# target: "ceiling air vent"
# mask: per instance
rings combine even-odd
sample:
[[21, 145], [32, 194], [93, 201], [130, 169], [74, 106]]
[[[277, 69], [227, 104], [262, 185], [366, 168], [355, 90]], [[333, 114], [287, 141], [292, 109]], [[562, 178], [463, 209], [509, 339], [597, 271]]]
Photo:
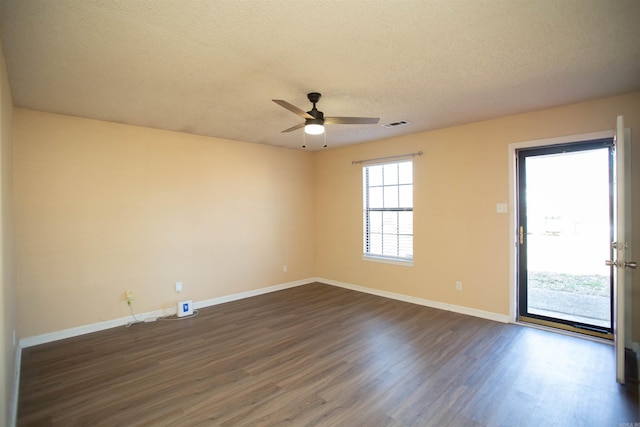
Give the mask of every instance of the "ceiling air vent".
[[387, 124], [381, 125], [384, 127], [388, 128], [392, 128], [400, 126], [408, 125], [410, 123], [407, 121], [396, 121], [398, 122], [394, 122]]

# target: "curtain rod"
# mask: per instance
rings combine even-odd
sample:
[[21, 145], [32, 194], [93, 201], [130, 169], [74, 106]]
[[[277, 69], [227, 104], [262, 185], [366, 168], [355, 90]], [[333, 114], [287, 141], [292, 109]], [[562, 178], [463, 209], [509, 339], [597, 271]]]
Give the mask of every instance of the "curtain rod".
[[352, 164], [360, 164], [364, 163], [375, 162], [384, 160], [388, 160], [412, 157], [424, 155], [423, 154], [422, 150], [418, 152], [410, 153], [406, 154], [391, 156], [376, 158], [361, 160], [356, 160], [352, 161]]

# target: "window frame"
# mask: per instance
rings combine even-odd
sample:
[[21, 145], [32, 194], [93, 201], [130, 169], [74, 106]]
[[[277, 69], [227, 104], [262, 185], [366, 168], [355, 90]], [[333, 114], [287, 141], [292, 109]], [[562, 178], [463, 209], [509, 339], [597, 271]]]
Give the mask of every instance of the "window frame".
[[[363, 252], [362, 259], [368, 261], [399, 265], [408, 266], [413, 266], [414, 258], [414, 230], [413, 221], [414, 217], [413, 213], [414, 209], [414, 186], [413, 159], [408, 158], [389, 161], [363, 164], [362, 172], [363, 186]], [[378, 233], [383, 240], [385, 235], [395, 236], [396, 240], [396, 252], [398, 256], [384, 254], [384, 248], [379, 251], [383, 253], [371, 252], [371, 212], [411, 212], [411, 218], [410, 224], [411, 228], [410, 234], [401, 230], [399, 217], [397, 223], [397, 228], [394, 233], [384, 233], [384, 231]], [[390, 188], [395, 186], [398, 199], [397, 206], [385, 206], [384, 198], [385, 188]], [[382, 207], [370, 207], [371, 188], [381, 188], [383, 196]], [[386, 183], [384, 179], [384, 166], [389, 165], [397, 165], [397, 178], [394, 182]], [[411, 246], [411, 257], [401, 256], [399, 254], [401, 249], [400, 236], [410, 236]], [[376, 185], [370, 185], [370, 168], [382, 166], [382, 174], [381, 183]], [[401, 182], [400, 177], [400, 163], [411, 163], [411, 177], [410, 182]], [[410, 205], [401, 206], [401, 187], [410, 186], [411, 190]], [[381, 230], [384, 230], [384, 222], [385, 221], [381, 221]]]

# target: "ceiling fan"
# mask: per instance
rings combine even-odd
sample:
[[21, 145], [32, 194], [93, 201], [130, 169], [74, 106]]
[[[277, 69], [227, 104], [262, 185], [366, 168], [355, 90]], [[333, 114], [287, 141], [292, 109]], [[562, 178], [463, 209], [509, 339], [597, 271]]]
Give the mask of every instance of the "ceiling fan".
[[305, 119], [305, 122], [284, 130], [281, 132], [290, 132], [305, 127], [305, 134], [316, 135], [324, 133], [324, 124], [377, 124], [380, 118], [358, 117], [324, 117], [324, 113], [316, 108], [316, 104], [319, 100], [322, 94], [315, 92], [307, 93], [308, 100], [313, 104], [313, 108], [307, 112], [283, 100], [279, 100], [273, 99], [274, 102]]

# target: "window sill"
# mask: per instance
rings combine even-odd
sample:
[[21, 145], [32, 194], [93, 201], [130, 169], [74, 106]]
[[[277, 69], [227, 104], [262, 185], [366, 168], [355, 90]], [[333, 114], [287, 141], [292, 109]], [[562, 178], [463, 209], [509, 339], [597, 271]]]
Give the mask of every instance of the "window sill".
[[408, 260], [404, 259], [387, 257], [379, 256], [366, 255], [362, 255], [362, 259], [365, 261], [372, 262], [383, 263], [411, 267], [414, 265], [413, 260]]

